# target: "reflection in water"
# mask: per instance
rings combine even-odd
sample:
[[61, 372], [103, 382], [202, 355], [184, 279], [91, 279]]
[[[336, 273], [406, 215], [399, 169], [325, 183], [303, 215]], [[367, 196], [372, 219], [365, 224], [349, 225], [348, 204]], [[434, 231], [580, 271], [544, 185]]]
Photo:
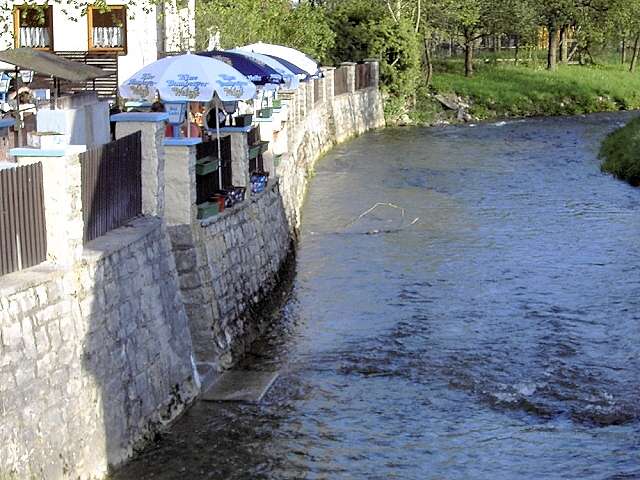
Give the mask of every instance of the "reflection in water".
[[[536, 120], [462, 128], [389, 130], [365, 136], [339, 148], [319, 164], [304, 211], [297, 281], [272, 331], [245, 361], [250, 368], [281, 369], [282, 376], [262, 406], [198, 404], [154, 446], [116, 475], [116, 479], [162, 478], [263, 479], [337, 478], [386, 479], [640, 478], [639, 438], [640, 430], [640, 192], [600, 173], [596, 152], [605, 133], [631, 116], [606, 114], [582, 118]], [[405, 210], [383, 207], [357, 218], [377, 203], [392, 204]]]

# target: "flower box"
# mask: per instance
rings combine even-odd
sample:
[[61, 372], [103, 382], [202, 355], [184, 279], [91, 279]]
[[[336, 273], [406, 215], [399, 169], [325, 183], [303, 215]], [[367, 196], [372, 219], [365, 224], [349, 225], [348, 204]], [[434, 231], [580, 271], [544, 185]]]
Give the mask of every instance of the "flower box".
[[273, 109], [280, 109], [282, 106], [282, 100], [280, 99], [274, 99], [272, 105]]
[[204, 202], [204, 203], [197, 205], [197, 219], [205, 219], [212, 216], [217, 215], [220, 211], [219, 206], [217, 202]]
[[246, 127], [251, 125], [252, 123], [253, 118], [253, 114], [246, 114], [242, 115], [238, 115], [235, 119], [235, 126], [238, 127]]
[[263, 119], [268, 119], [272, 117], [273, 111], [273, 107], [266, 107], [257, 111], [257, 117]]
[[219, 166], [217, 159], [216, 161], [212, 161], [196, 162], [196, 175], [202, 176], [210, 174], [218, 170]]
[[267, 151], [269, 145], [269, 141], [262, 141], [250, 147], [249, 152], [249, 158], [252, 159], [256, 158], [260, 155]]

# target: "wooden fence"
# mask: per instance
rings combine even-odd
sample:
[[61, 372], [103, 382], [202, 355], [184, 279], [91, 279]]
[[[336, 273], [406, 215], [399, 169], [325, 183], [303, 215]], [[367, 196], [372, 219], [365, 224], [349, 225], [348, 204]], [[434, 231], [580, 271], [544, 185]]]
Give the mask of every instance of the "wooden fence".
[[133, 218], [141, 214], [142, 209], [141, 200], [141, 132], [137, 132], [113, 142], [87, 151], [80, 156], [82, 176], [82, 197], [84, 228], [84, 243], [88, 242], [112, 230], [120, 227]]
[[0, 276], [34, 266], [45, 261], [47, 252], [46, 227], [43, 198], [42, 164], [38, 163], [31, 165], [0, 170]]
[[357, 64], [356, 67], [356, 90], [359, 90], [371, 87], [374, 85], [373, 78], [373, 70], [371, 64]]
[[334, 95], [336, 96], [348, 93], [348, 68], [340, 67], [335, 70], [334, 77]]

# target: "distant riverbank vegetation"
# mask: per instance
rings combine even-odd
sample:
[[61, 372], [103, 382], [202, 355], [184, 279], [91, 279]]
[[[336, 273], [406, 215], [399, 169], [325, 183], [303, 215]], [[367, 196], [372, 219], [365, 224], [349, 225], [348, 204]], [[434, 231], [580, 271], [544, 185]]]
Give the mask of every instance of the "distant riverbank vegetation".
[[622, 180], [626, 180], [631, 184], [635, 186], [640, 186], [640, 119], [635, 119], [624, 127], [615, 131], [606, 138], [601, 148], [600, 156], [603, 160], [602, 171], [610, 173]]
[[640, 108], [640, 76], [635, 72], [640, 56], [640, 0], [298, 0], [202, 0], [197, 3], [197, 42], [199, 48], [206, 48], [217, 34], [223, 49], [262, 40], [289, 45], [301, 49], [327, 65], [373, 58], [379, 59], [387, 118], [390, 123], [432, 124], [442, 122], [479, 120], [515, 116], [574, 114]]

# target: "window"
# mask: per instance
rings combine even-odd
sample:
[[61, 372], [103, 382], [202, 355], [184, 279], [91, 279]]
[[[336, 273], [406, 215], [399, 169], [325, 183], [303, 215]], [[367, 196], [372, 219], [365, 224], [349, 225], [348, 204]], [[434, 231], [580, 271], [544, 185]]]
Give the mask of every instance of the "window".
[[53, 37], [52, 6], [28, 6], [24, 5], [15, 8], [13, 13], [14, 17], [14, 37], [16, 47], [29, 47], [49, 50], [53, 50]]
[[90, 6], [87, 15], [88, 20], [89, 50], [110, 51], [117, 51], [126, 52], [127, 39], [126, 24], [126, 6], [109, 6], [105, 9], [102, 9]]

